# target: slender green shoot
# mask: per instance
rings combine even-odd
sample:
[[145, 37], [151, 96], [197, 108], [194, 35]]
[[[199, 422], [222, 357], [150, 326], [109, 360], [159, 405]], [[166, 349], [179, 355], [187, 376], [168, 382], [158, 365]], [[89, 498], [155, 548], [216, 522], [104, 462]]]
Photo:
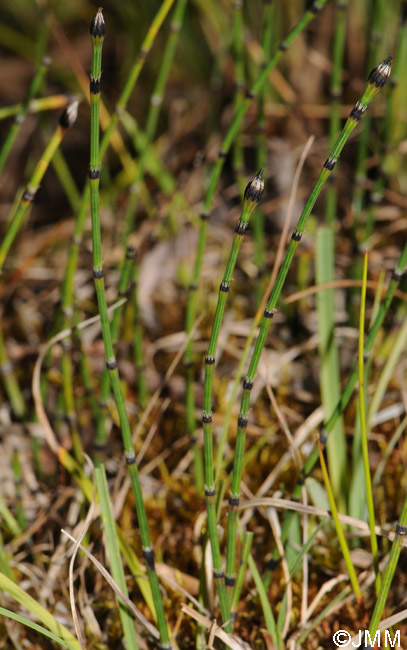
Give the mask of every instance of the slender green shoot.
[[[245, 190], [243, 208], [239, 221], [236, 227], [232, 246], [222, 282], [219, 289], [219, 295], [207, 354], [205, 358], [204, 403], [202, 419], [204, 436], [204, 455], [205, 495], [209, 536], [212, 550], [215, 582], [218, 592], [223, 623], [228, 622], [230, 617], [225, 588], [225, 577], [223, 572], [217, 532], [216, 497], [213, 462], [212, 409], [212, 381], [217, 345], [227, 298], [238, 254], [253, 211], [260, 200], [264, 188], [263, 173], [262, 168], [253, 180], [249, 182]], [[230, 586], [228, 568], [226, 574], [226, 585], [233, 587], [234, 582]], [[230, 621], [224, 629], [231, 631]]]
[[106, 359], [106, 366], [109, 372], [112, 390], [119, 415], [125, 456], [134, 495], [144, 557], [154, 602], [161, 642], [163, 648], [170, 648], [169, 637], [158, 579], [155, 568], [154, 553], [150, 538], [147, 518], [132, 439], [130, 425], [126, 411], [111, 335], [105, 290], [101, 249], [101, 233], [99, 213], [99, 119], [100, 87], [102, 48], [106, 30], [106, 25], [100, 8], [92, 22], [90, 30], [92, 42], [92, 60], [90, 85], [91, 103], [91, 136], [89, 177], [90, 181], [93, 263], [93, 273], [101, 323]]
[[[316, 0], [295, 27], [289, 33], [280, 45], [271, 59], [264, 68], [256, 81], [241, 103], [223, 140], [217, 160], [212, 170], [201, 216], [201, 222], [198, 237], [197, 248], [188, 297], [186, 313], [185, 329], [188, 337], [196, 319], [196, 310], [197, 292], [207, 234], [208, 222], [213, 200], [224, 163], [244, 116], [252, 102], [265, 83], [271, 70], [276, 66], [283, 54], [290, 46], [295, 39], [307, 26], [324, 6], [328, 0]], [[185, 352], [186, 384], [186, 414], [188, 430], [195, 432], [195, 402], [193, 390], [194, 373], [193, 368], [193, 346], [192, 341], [187, 346]]]
[[254, 533], [250, 531], [246, 531], [243, 536], [242, 552], [240, 564], [237, 573], [236, 580], [231, 605], [231, 610], [230, 612], [232, 627], [237, 619], [237, 611], [241, 593], [243, 586], [248, 563], [248, 559], [253, 539]]
[[363, 599], [357, 576], [351, 558], [349, 549], [338, 514], [338, 511], [329, 476], [323, 453], [321, 441], [319, 437], [318, 442], [318, 446], [320, 462], [324, 481], [329, 501], [331, 514], [333, 519], [338, 540], [349, 575], [350, 580], [356, 599], [360, 605], [363, 605]]
[[10, 248], [21, 226], [28, 211], [32, 204], [43, 177], [56, 150], [60, 146], [61, 142], [67, 131], [73, 124], [76, 120], [78, 108], [78, 101], [74, 101], [65, 109], [60, 118], [57, 128], [51, 138], [34, 170], [30, 180], [20, 200], [14, 213], [9, 216], [8, 220], [9, 226], [5, 235], [0, 245], [0, 271], [3, 269], [4, 263]]
[[4, 141], [0, 151], [0, 174], [1, 174], [9, 154], [23, 122], [28, 112], [31, 101], [39, 91], [45, 73], [51, 62], [50, 57], [44, 57], [41, 62], [33, 79], [25, 99], [14, 116], [14, 121]]
[[291, 237], [290, 242], [260, 324], [260, 331], [256, 341], [246, 377], [243, 382], [243, 390], [238, 421], [235, 454], [235, 458], [229, 504], [227, 550], [227, 566], [234, 572], [234, 562], [236, 542], [237, 510], [239, 503], [240, 484], [242, 474], [247, 425], [251, 391], [262, 352], [266, 342], [267, 335], [276, 307], [296, 250], [301, 239], [309, 216], [323, 187], [333, 170], [341, 152], [347, 140], [363, 116], [369, 104], [376, 95], [385, 84], [390, 75], [392, 57], [390, 56], [373, 69], [368, 78], [368, 82], [363, 94], [352, 110], [345, 124], [343, 129], [324, 164], [321, 172], [305, 205], [296, 227]]
[[[106, 537], [106, 543], [108, 550], [112, 575], [116, 583], [125, 595], [128, 596], [127, 586], [121, 557], [114, 519], [111, 506], [105, 470], [104, 466], [95, 467], [95, 474], [102, 515], [103, 524]], [[138, 648], [133, 619], [126, 605], [119, 598], [119, 609], [123, 632], [127, 647], [137, 650]]]
[[377, 539], [375, 529], [375, 520], [373, 496], [370, 472], [367, 434], [366, 411], [366, 398], [364, 380], [364, 336], [365, 314], [368, 255], [367, 250], [364, 255], [364, 260], [362, 280], [362, 287], [360, 313], [359, 335], [358, 358], [359, 398], [359, 409], [361, 433], [361, 442], [366, 490], [372, 557], [376, 578], [375, 585], [377, 594], [379, 593], [380, 585], [379, 563]]
[[387, 563], [383, 574], [379, 593], [369, 627], [370, 638], [374, 638], [384, 611], [388, 595], [397, 565], [400, 554], [407, 532], [407, 497], [405, 497], [399, 519], [395, 529], [395, 536]]

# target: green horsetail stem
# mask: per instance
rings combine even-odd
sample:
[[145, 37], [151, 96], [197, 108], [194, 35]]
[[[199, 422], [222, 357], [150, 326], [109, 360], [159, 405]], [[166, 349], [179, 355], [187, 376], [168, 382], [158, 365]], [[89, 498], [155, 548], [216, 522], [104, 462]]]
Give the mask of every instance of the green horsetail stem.
[[[395, 293], [406, 270], [407, 262], [407, 243], [403, 249], [397, 264], [392, 274], [390, 282], [375, 319], [370, 328], [364, 344], [364, 357], [368, 356], [372, 348], [377, 335], [383, 323], [394, 297]], [[338, 402], [334, 410], [328, 419], [323, 423], [323, 430], [320, 436], [321, 443], [325, 445], [338, 419], [347, 406], [352, 396], [358, 377], [358, 368], [356, 364], [349, 378]], [[319, 457], [317, 445], [314, 446], [301, 471], [295, 488], [293, 492], [292, 498], [296, 499], [300, 498], [302, 488], [306, 478], [310, 475], [314, 468]], [[287, 535], [292, 519], [293, 513], [287, 512], [284, 517], [281, 533], [281, 539], [283, 543], [286, 539]], [[271, 563], [273, 567], [276, 560], [279, 556], [278, 550], [276, 549]]]
[[[107, 436], [107, 416], [108, 412], [107, 403], [110, 393], [110, 386], [109, 371], [105, 367], [102, 377], [101, 384], [99, 405], [100, 409], [97, 423], [95, 447], [98, 451], [105, 448]], [[130, 277], [135, 256], [135, 251], [133, 246], [128, 246], [125, 260], [119, 281], [118, 290], [118, 298], [128, 296]], [[114, 313], [110, 325], [110, 331], [113, 345], [117, 342], [119, 331], [121, 310], [117, 309]]]
[[256, 372], [265, 343], [268, 331], [284, 284], [296, 250], [301, 239], [309, 216], [322, 189], [333, 170], [347, 140], [363, 116], [369, 104], [385, 84], [391, 74], [391, 55], [372, 70], [368, 78], [368, 82], [362, 97], [356, 103], [325, 163], [299, 219], [296, 227], [291, 237], [290, 242], [260, 324], [260, 331], [254, 348], [247, 375], [243, 382], [243, 390], [238, 421], [234, 466], [229, 504], [228, 517], [227, 551], [226, 578], [228, 587], [232, 591], [234, 583], [235, 562], [236, 552], [237, 521], [241, 478], [242, 474], [250, 397]]
[[101, 231], [99, 213], [99, 115], [102, 47], [106, 31], [106, 27], [101, 8], [91, 23], [90, 31], [92, 42], [92, 59], [90, 85], [91, 109], [90, 170], [89, 169], [91, 209], [93, 261], [93, 273], [100, 317], [106, 358], [106, 367], [109, 373], [112, 390], [119, 416], [125, 456], [134, 496], [144, 558], [146, 563], [148, 577], [153, 598], [162, 648], [170, 649], [169, 637], [158, 579], [155, 568], [154, 553], [150, 538], [147, 518], [132, 439], [130, 425], [126, 410], [112, 341], [105, 290], [101, 248]]
[[[201, 216], [201, 222], [199, 230], [196, 254], [188, 296], [185, 323], [186, 336], [189, 337], [196, 318], [196, 310], [197, 292], [207, 234], [208, 222], [213, 199], [225, 160], [242, 121], [249, 107], [265, 83], [271, 70], [276, 66], [280, 59], [301, 31], [303, 31], [325, 5], [328, 0], [316, 0], [306, 12], [303, 17], [280, 44], [270, 61], [265, 65], [260, 75], [239, 106], [235, 114], [231, 124], [223, 140], [216, 162], [213, 166]], [[195, 436], [196, 425], [194, 412], [195, 408], [195, 400], [193, 390], [194, 373], [193, 368], [193, 343], [191, 338], [185, 349], [184, 361], [186, 376], [186, 414], [187, 428], [192, 438]]]
[[[167, 0], [160, 8], [149, 28], [147, 34], [137, 55], [136, 61], [132, 68], [118, 101], [109, 126], [102, 139], [99, 150], [99, 165], [102, 161], [125, 109], [129, 98], [146, 60], [147, 55], [153, 44], [155, 38], [174, 0]], [[63, 327], [70, 327], [73, 313], [74, 280], [82, 238], [86, 220], [90, 193], [90, 184], [86, 183], [80, 199], [75, 221], [74, 230], [68, 253], [68, 261], [66, 266], [62, 289], [62, 311], [64, 318]], [[100, 446], [103, 446], [104, 442], [99, 440]]]
[[13, 144], [23, 122], [29, 110], [30, 103], [33, 98], [37, 94], [39, 90], [46, 71], [52, 60], [48, 57], [44, 57], [41, 62], [31, 84], [26, 97], [15, 116], [13, 123], [0, 150], [0, 173], [1, 173]]
[[216, 495], [213, 461], [212, 414], [212, 382], [216, 351], [227, 298], [237, 258], [252, 212], [260, 200], [264, 189], [263, 170], [262, 168], [253, 180], [249, 182], [244, 193], [243, 209], [236, 228], [232, 246], [223, 279], [220, 285], [218, 298], [208, 350], [205, 360], [204, 395], [203, 413], [202, 418], [204, 437], [204, 462], [205, 492], [208, 532], [211, 545], [213, 560], [214, 577], [218, 593], [223, 623], [227, 623], [225, 629], [231, 632], [229, 605], [227, 601], [225, 587], [225, 577], [223, 571], [217, 531]]
[[56, 150], [59, 146], [68, 129], [73, 125], [77, 117], [78, 105], [78, 101], [74, 101], [65, 109], [60, 118], [57, 128], [51, 138], [34, 170], [30, 180], [14, 213], [8, 219], [8, 228], [0, 247], [0, 271], [1, 271], [10, 248], [23, 222], [24, 218], [32, 204], [36, 193], [52, 158]]

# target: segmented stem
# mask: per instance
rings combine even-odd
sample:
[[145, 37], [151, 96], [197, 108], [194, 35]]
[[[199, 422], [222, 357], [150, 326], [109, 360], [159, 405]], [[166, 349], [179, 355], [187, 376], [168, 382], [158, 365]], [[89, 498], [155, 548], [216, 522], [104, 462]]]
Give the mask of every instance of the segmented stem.
[[[216, 351], [227, 298], [238, 254], [254, 208], [260, 200], [264, 188], [263, 173], [262, 168], [252, 181], [248, 183], [244, 195], [244, 203], [242, 213], [236, 227], [232, 246], [223, 279], [220, 285], [217, 305], [207, 354], [205, 358], [204, 401], [202, 418], [204, 437], [204, 456], [205, 494], [207, 513], [208, 531], [212, 550], [215, 582], [217, 587], [223, 623], [229, 621], [230, 616], [228, 603], [225, 589], [225, 579], [223, 571], [216, 526], [217, 522], [216, 511], [216, 493], [213, 464], [212, 411], [212, 382]], [[231, 630], [230, 621], [224, 629]]]
[[234, 466], [229, 504], [228, 521], [227, 552], [227, 575], [232, 587], [235, 565], [237, 516], [241, 479], [243, 467], [247, 420], [250, 402], [250, 396], [255, 376], [262, 352], [265, 345], [267, 335], [277, 304], [297, 247], [302, 237], [308, 218], [323, 187], [333, 170], [341, 152], [347, 140], [357, 125], [366, 110], [368, 105], [390, 77], [392, 56], [390, 56], [370, 72], [366, 88], [361, 98], [355, 105], [325, 163], [299, 219], [296, 228], [293, 233], [284, 259], [280, 268], [276, 282], [264, 312], [260, 326], [260, 330], [251, 359], [247, 375], [243, 382], [243, 390], [238, 421]]
[[126, 410], [112, 342], [105, 291], [101, 249], [101, 232], [99, 214], [99, 116], [101, 63], [102, 49], [106, 28], [101, 8], [92, 22], [90, 30], [92, 41], [92, 60], [90, 85], [91, 101], [91, 126], [90, 171], [89, 169], [91, 208], [93, 260], [93, 273], [101, 323], [106, 359], [106, 367], [109, 373], [111, 385], [119, 416], [125, 455], [135, 501], [143, 551], [146, 567], [154, 602], [162, 647], [170, 648], [169, 638], [162, 600], [154, 562], [154, 554], [150, 539], [146, 510], [145, 509], [134, 449], [132, 443], [130, 426]]
[[[188, 336], [191, 332], [196, 314], [196, 295], [201, 269], [207, 234], [208, 221], [213, 199], [223, 166], [225, 160], [242, 121], [251, 103], [266, 81], [271, 70], [276, 66], [280, 59], [301, 31], [305, 29], [315, 16], [326, 4], [327, 0], [316, 0], [298, 23], [290, 32], [277, 49], [270, 61], [263, 69], [258, 78], [237, 109], [232, 122], [223, 140], [217, 160], [213, 167], [201, 217], [195, 261], [189, 290], [186, 313], [185, 329]], [[193, 383], [194, 375], [192, 361], [192, 353], [193, 345], [191, 340], [186, 347], [185, 352], [186, 386], [186, 412], [187, 426], [191, 436], [195, 435], [195, 425]]]
[[63, 138], [70, 126], [72, 126], [76, 119], [78, 106], [78, 102], [74, 100], [65, 110], [61, 116], [57, 127], [34, 170], [30, 180], [14, 213], [9, 216], [8, 220], [9, 226], [0, 246], [0, 271], [2, 270], [6, 257], [13, 242], [34, 199], [43, 177], [56, 150], [60, 145]]

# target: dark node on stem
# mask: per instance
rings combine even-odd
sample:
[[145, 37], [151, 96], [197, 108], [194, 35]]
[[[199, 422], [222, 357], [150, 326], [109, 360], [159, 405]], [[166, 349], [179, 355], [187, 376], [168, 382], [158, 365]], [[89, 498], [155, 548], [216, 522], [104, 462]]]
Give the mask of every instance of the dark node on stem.
[[363, 115], [366, 110], [367, 107], [357, 102], [353, 108], [350, 113], [350, 118], [351, 118], [357, 122], [358, 122], [362, 119]]
[[246, 92], [246, 98], [251, 100], [255, 98], [255, 93], [253, 91], [249, 90], [247, 91]]
[[243, 389], [248, 391], [252, 390], [253, 386], [253, 381], [249, 379], [246, 377], [243, 381]]
[[281, 558], [274, 559], [273, 557], [268, 560], [267, 565], [266, 565], [269, 570], [274, 571], [278, 566], [281, 560]]
[[90, 32], [91, 36], [100, 38], [105, 36], [106, 30], [106, 26], [102, 12], [102, 8], [98, 8], [98, 12], [91, 22], [90, 28]]
[[205, 486], [204, 492], [206, 498], [214, 498], [216, 493], [215, 494], [215, 489], [212, 485], [211, 487]]
[[407, 534], [407, 526], [400, 525], [398, 522], [396, 525], [395, 533], [398, 535], [403, 536]]
[[235, 578], [230, 576], [225, 575], [225, 586], [231, 588], [233, 588], [235, 584]]
[[8, 361], [6, 361], [2, 363], [1, 362], [0, 367], [1, 373], [6, 376], [11, 374], [13, 370], [11, 363]]
[[274, 310], [270, 310], [266, 308], [263, 313], [264, 318], [268, 319], [272, 319], [274, 315], [275, 311]]
[[206, 221], [209, 220], [209, 214], [205, 212], [204, 212], [200, 214], [200, 218], [202, 221]]
[[100, 400], [98, 403], [98, 406], [101, 411], [106, 412], [107, 412], [107, 405], [105, 401]]
[[90, 83], [90, 93], [95, 95], [100, 93], [101, 88], [101, 84], [100, 77], [98, 78], [92, 78], [91, 76]]
[[247, 417], [243, 416], [240, 415], [238, 418], [238, 427], [241, 429], [246, 429], [247, 427], [248, 420]]
[[253, 203], [258, 203], [262, 196], [264, 189], [263, 168], [261, 168], [254, 178], [247, 185], [244, 194], [244, 201], [250, 201]]
[[218, 156], [218, 158], [222, 159], [226, 159], [226, 158], [228, 154], [228, 152], [223, 151], [219, 151]]
[[174, 33], [178, 33], [180, 31], [181, 27], [180, 23], [175, 21], [172, 21], [170, 25], [170, 32]]
[[287, 44], [284, 41], [280, 43], [278, 49], [283, 52], [285, 52], [288, 48]]
[[395, 269], [392, 274], [391, 279], [397, 282], [400, 282], [403, 276], [403, 271], [399, 270], [400, 269]]
[[130, 245], [127, 247], [126, 254], [126, 259], [134, 259], [135, 255], [135, 250], [134, 246]]
[[325, 162], [323, 166], [326, 169], [330, 171], [332, 171], [334, 168], [336, 164], [337, 160], [333, 158], [330, 156]]
[[297, 497], [291, 496], [290, 499], [290, 501], [295, 503], [299, 503], [299, 499]]
[[115, 357], [111, 357], [113, 358], [107, 360], [106, 363], [106, 368], [110, 371], [117, 369], [117, 363]]
[[129, 290], [127, 289], [123, 289], [125, 290], [119, 290], [118, 293], [118, 297], [128, 297], [129, 293]]
[[72, 413], [69, 413], [65, 415], [65, 420], [68, 426], [71, 428], [75, 427], [77, 424], [77, 418], [76, 414]]
[[298, 242], [301, 240], [302, 236], [302, 232], [300, 232], [296, 230], [294, 230], [294, 232], [292, 234], [291, 239], [296, 242]]
[[215, 357], [210, 355], [207, 355], [205, 358], [205, 364], [208, 365], [214, 365], [215, 363]]
[[26, 188], [23, 194], [22, 200], [25, 202], [29, 203], [33, 202], [35, 194], [35, 191], [31, 190], [28, 188]]
[[309, 11], [315, 15], [318, 13], [321, 7], [320, 6], [318, 3], [319, 2], [314, 2], [312, 6], [310, 7]]
[[148, 55], [148, 50], [141, 48], [138, 53], [138, 55], [137, 55], [139, 59], [146, 59]]
[[189, 285], [189, 290], [192, 291], [196, 291], [198, 288], [198, 284], [195, 282], [194, 282]]
[[370, 356], [369, 352], [364, 352], [363, 355], [363, 360], [365, 364], [368, 362]]
[[383, 199], [383, 195], [381, 192], [375, 191], [371, 191], [368, 196], [370, 204], [375, 205], [377, 205], [381, 203]]
[[211, 424], [212, 422], [212, 415], [209, 413], [203, 413], [202, 418], [202, 423], [205, 424]]
[[77, 118], [79, 102], [75, 100], [68, 105], [61, 115], [59, 120], [59, 124], [62, 128], [67, 129], [73, 125]]
[[137, 461], [134, 452], [130, 452], [132, 453], [125, 453], [126, 465], [129, 466], [136, 464]]
[[96, 279], [103, 279], [104, 276], [103, 269], [94, 268], [93, 271], [93, 278]]
[[326, 444], [328, 437], [326, 433], [327, 432], [323, 432], [319, 434], [319, 438], [322, 445], [324, 446]]
[[403, 0], [401, 7], [401, 24], [404, 25], [407, 21], [407, 0]]
[[223, 570], [220, 570], [214, 569], [214, 576], [215, 580], [224, 580], [224, 574]]
[[391, 63], [394, 55], [391, 55], [388, 57], [372, 70], [368, 78], [369, 83], [376, 86], [378, 88], [382, 88], [385, 84], [390, 76], [391, 72]]
[[298, 479], [297, 484], [297, 486], [303, 486], [305, 482], [304, 478], [301, 475]]
[[100, 175], [100, 173], [99, 169], [95, 168], [90, 168], [88, 174], [90, 180], [95, 180], [99, 179]]
[[143, 548], [143, 556], [146, 563], [149, 569], [153, 571], [155, 570], [154, 555], [152, 548], [146, 547], [148, 548]]
[[190, 360], [185, 360], [184, 363], [184, 367], [185, 369], [189, 369], [192, 368], [193, 364], [194, 363]]
[[232, 508], [238, 508], [239, 506], [240, 501], [238, 496], [230, 496], [229, 501], [229, 506]]
[[248, 223], [239, 221], [236, 226], [235, 231], [236, 234], [241, 235], [243, 236], [246, 232], [248, 227]]
[[229, 292], [230, 286], [230, 282], [228, 282], [222, 281], [222, 283], [220, 285], [220, 291], [225, 293]]
[[334, 89], [333, 88], [330, 92], [330, 98], [334, 101], [340, 99], [341, 95], [342, 94], [340, 90]]
[[95, 440], [93, 444], [94, 450], [97, 451], [101, 452], [105, 451], [107, 447], [107, 443], [105, 442]]

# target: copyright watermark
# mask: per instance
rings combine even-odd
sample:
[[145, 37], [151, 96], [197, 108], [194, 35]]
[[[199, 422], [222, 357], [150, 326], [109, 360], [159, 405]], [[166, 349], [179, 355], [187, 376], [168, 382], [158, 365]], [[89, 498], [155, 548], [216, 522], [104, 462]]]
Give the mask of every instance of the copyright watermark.
[[368, 630], [359, 630], [358, 634], [353, 636], [346, 630], [340, 628], [333, 636], [333, 641], [336, 646], [340, 648], [359, 648], [363, 649], [384, 647], [397, 648], [401, 648], [400, 639], [400, 630], [397, 630], [392, 637], [389, 630], [377, 631], [373, 638], [371, 636]]

